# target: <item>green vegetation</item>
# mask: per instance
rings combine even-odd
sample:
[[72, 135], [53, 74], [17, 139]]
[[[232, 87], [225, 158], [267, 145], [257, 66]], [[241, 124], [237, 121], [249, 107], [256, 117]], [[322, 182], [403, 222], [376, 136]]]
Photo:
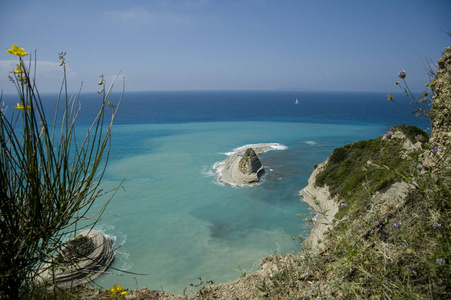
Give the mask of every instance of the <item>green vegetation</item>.
[[[18, 63], [10, 78], [17, 90], [17, 105], [0, 110], [0, 200], [0, 299], [45, 298], [47, 289], [41, 285], [46, 279], [38, 280], [44, 262], [49, 262], [62, 248], [66, 239], [75, 236], [77, 230], [92, 227], [99, 219], [109, 201], [104, 204], [103, 208], [92, 216], [88, 214], [94, 202], [100, 194], [104, 193], [99, 187], [106, 166], [112, 125], [120, 102], [115, 106], [109, 102], [112, 86], [105, 91], [105, 81], [101, 75], [99, 113], [82, 141], [75, 137], [75, 121], [79, 108], [78, 101], [79, 95], [71, 99], [67, 92], [65, 53], [60, 53], [61, 66], [64, 74], [58, 104], [63, 106], [64, 110], [61, 115], [57, 114], [49, 125], [33, 75], [36, 70], [30, 70], [31, 62], [25, 62], [23, 57], [29, 54], [15, 44], [8, 52], [18, 58]], [[90, 220], [89, 224], [85, 221], [83, 226], [78, 223], [81, 220]], [[107, 114], [111, 108], [111, 118], [107, 121]], [[65, 259], [76, 259], [67, 255]], [[45, 282], [52, 286], [56, 289], [52, 282]], [[54, 263], [59, 263], [57, 258]]]
[[[288, 259], [277, 258], [275, 272], [263, 280], [259, 287], [260, 297], [273, 299], [451, 299], [451, 224], [451, 160], [449, 156], [451, 151], [449, 138], [451, 126], [451, 47], [448, 47], [439, 64], [438, 76], [427, 86], [434, 95], [433, 102], [425, 91], [422, 96], [415, 98], [407, 87], [405, 70], [398, 75], [404, 82], [403, 91], [417, 106], [413, 114], [430, 118], [433, 129], [431, 138], [423, 130], [410, 126], [395, 126], [383, 136], [373, 140], [357, 142], [335, 149], [329, 158], [326, 168], [316, 178], [316, 185], [329, 187], [331, 193], [342, 204], [333, 222], [334, 226], [326, 235], [322, 250], [306, 248], [299, 254]], [[403, 182], [408, 189], [407, 195], [380, 194]], [[420, 146], [407, 151], [406, 142]], [[423, 104], [428, 102], [434, 104], [429, 112]], [[393, 101], [393, 96], [389, 95], [388, 100]], [[406, 137], [400, 138], [399, 131]]]
[[[329, 159], [331, 163], [316, 181], [328, 185], [341, 202], [348, 205], [341, 207], [334, 221], [335, 225], [323, 242], [325, 247], [322, 251], [306, 248], [291, 260], [277, 263], [277, 272], [263, 281], [260, 287], [261, 295], [269, 299], [313, 299], [318, 297], [322, 299], [445, 299], [451, 296], [451, 240], [449, 236], [451, 212], [451, 166], [443, 161], [437, 153], [435, 157], [438, 163], [432, 168], [418, 167], [419, 151], [412, 152], [402, 160], [399, 156], [401, 152], [400, 141], [380, 138], [374, 140], [358, 142], [336, 149]], [[405, 199], [395, 198], [376, 201], [373, 196], [379, 189], [401, 180], [407, 180], [411, 185], [411, 191]], [[430, 150], [433, 146], [423, 142], [423, 147]], [[367, 165], [369, 159], [374, 163]]]
[[371, 200], [370, 196], [393, 183], [402, 179], [400, 175], [407, 176], [411, 167], [413, 162], [417, 161], [420, 153], [420, 148], [409, 152], [403, 149], [404, 139], [392, 137], [390, 133], [397, 132], [401, 132], [406, 136], [409, 141], [415, 143], [419, 140], [429, 140], [429, 135], [423, 130], [414, 126], [399, 125], [392, 128], [385, 136], [375, 139], [367, 141], [365, 140], [352, 143], [336, 149], [331, 154], [326, 168], [316, 177], [316, 185], [321, 186], [327, 185], [332, 196], [337, 196], [347, 204], [336, 216], [339, 219], [345, 215], [352, 214], [351, 217], [356, 217], [366, 210]]

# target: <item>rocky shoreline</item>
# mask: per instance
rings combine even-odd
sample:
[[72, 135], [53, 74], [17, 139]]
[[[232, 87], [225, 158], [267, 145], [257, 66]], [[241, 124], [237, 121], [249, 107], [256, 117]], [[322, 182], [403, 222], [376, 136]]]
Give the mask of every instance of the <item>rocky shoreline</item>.
[[320, 187], [315, 185], [316, 177], [318, 174], [324, 170], [328, 162], [328, 159], [318, 165], [312, 173], [308, 180], [308, 185], [299, 192], [299, 193], [307, 204], [316, 212], [316, 219], [314, 222], [314, 226], [309, 235], [304, 242], [304, 245], [310, 248], [315, 248], [322, 249], [322, 242], [324, 238], [324, 234], [329, 230], [332, 225], [332, 221], [339, 208], [339, 203], [332, 198], [327, 187]]

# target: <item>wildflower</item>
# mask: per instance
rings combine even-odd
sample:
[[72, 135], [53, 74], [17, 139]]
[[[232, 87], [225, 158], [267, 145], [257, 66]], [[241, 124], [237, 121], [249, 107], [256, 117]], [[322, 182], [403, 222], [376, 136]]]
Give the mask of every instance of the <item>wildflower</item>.
[[13, 73], [18, 74], [19, 74], [23, 73], [23, 69], [22, 69], [21, 65], [17, 64], [17, 67], [14, 71], [13, 69]]
[[28, 110], [32, 108], [29, 106], [25, 106], [21, 104], [17, 103], [16, 107], [15, 108], [19, 110], [27, 109]]
[[407, 243], [403, 242], [401, 244], [402, 247], [406, 246], [406, 244]]
[[439, 151], [439, 147], [437, 146], [435, 146], [431, 149], [435, 152], [438, 152]]
[[28, 52], [25, 52], [23, 48], [20, 48], [20, 47], [13, 44], [12, 45], [12, 49], [7, 49], [7, 52], [13, 55], [18, 56], [27, 56], [28, 54]]
[[340, 207], [346, 207], [347, 205], [347, 203], [342, 203], [341, 202]]
[[304, 238], [303, 237], [301, 234], [297, 237], [300, 239]]
[[418, 163], [417, 168], [419, 169], [423, 169], [424, 167], [425, 166], [420, 163]]
[[390, 92], [387, 96], [388, 101], [392, 101], [393, 100], [393, 96]]
[[65, 67], [66, 66], [66, 62], [69, 61], [65, 58], [66, 52], [60, 52], [59, 54], [59, 58], [61, 61], [60, 65], [58, 66], [63, 66]]
[[99, 76], [101, 79], [98, 83], [98, 85], [101, 85], [105, 83], [107, 81], [104, 80], [104, 76], [103, 75], [99, 75]]
[[433, 227], [438, 228], [436, 227], [441, 227], [441, 224], [435, 221], [434, 220]]
[[436, 262], [437, 262], [438, 265], [443, 265], [445, 262], [446, 261], [442, 258], [437, 258]]
[[399, 78], [404, 79], [406, 76], [406, 72], [404, 70], [400, 70], [402, 71], [399, 71], [398, 76]]
[[18, 81], [19, 81], [23, 83], [27, 83], [28, 82], [27, 77], [23, 76], [19, 76], [17, 77]]
[[423, 103], [428, 99], [425, 97], [424, 97], [420, 99], [420, 102]]
[[417, 140], [420, 140], [422, 137], [422, 135], [418, 135], [414, 138]]
[[390, 131], [386, 133], [385, 132], [385, 137], [388, 138], [389, 138], [394, 134], [392, 133], [394, 132]]
[[398, 81], [395, 82], [396, 85], [400, 85], [400, 82]]
[[294, 236], [292, 236], [292, 240], [295, 240], [297, 238]]
[[397, 222], [393, 224], [394, 227], [399, 228], [402, 224], [401, 220], [400, 222]]
[[112, 105], [109, 101], [108, 104], [108, 106], [112, 108], [116, 107], [113, 105]]
[[116, 284], [114, 284], [113, 288], [110, 289], [111, 294], [110, 297], [110, 298], [114, 298], [116, 297], [116, 293], [122, 297], [125, 298], [126, 291], [124, 291], [122, 286], [121, 284], [118, 288]]
[[428, 93], [428, 91], [424, 91], [423, 93], [423, 97], [424, 95], [425, 97], [428, 96], [429, 91]]

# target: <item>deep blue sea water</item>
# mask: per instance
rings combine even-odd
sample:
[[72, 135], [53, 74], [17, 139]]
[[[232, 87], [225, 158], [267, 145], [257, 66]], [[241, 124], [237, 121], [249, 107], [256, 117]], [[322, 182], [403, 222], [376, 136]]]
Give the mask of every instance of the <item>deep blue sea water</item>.
[[[178, 91], [174, 92], [126, 92], [112, 134], [111, 152], [103, 186], [105, 190], [115, 187], [124, 179], [123, 185], [111, 202], [97, 228], [114, 237], [115, 245], [119, 247], [113, 267], [131, 272], [151, 274], [146, 276], [123, 273], [110, 269], [113, 274], [102, 275], [95, 281], [106, 288], [116, 283], [132, 289], [146, 286], [151, 289], [162, 289], [172, 293], [181, 294], [184, 288], [199, 282], [198, 277], [219, 283], [240, 278], [240, 269], [249, 272], [257, 270], [260, 259], [273, 253], [289, 253], [299, 251], [300, 239], [292, 240], [291, 236], [308, 235], [310, 228], [302, 214], [309, 217], [312, 213], [297, 192], [306, 186], [314, 164], [325, 160], [334, 148], [358, 140], [375, 138], [385, 133], [391, 126], [399, 124], [417, 125], [427, 129], [427, 123], [410, 115], [407, 110], [387, 101], [385, 93], [286, 91]], [[256, 143], [279, 143], [286, 146], [285, 150], [270, 151], [260, 156], [266, 171], [261, 185], [250, 188], [237, 188], [219, 184], [212, 169], [214, 164], [225, 159], [227, 153], [238, 147]], [[102, 100], [98, 94], [82, 94], [78, 123], [81, 133], [93, 118]], [[54, 106], [55, 95], [43, 95], [44, 104], [50, 112]], [[4, 99], [9, 107], [15, 105], [16, 100], [7, 94]], [[97, 201], [97, 209], [107, 200], [105, 196]], [[116, 103], [119, 95], [113, 95], [110, 101]], [[399, 99], [403, 99], [403, 95], [395, 95]]]

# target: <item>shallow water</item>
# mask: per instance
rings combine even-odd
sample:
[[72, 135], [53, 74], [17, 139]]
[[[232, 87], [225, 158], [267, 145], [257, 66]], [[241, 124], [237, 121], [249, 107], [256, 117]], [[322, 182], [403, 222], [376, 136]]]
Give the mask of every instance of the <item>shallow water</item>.
[[[409, 116], [409, 112], [387, 101], [385, 93], [325, 93], [286, 91], [261, 92], [166, 92], [126, 93], [113, 129], [111, 151], [103, 188], [108, 191], [123, 182], [123, 188], [119, 189], [96, 228], [113, 237], [118, 248], [112, 268], [150, 275], [139, 275], [120, 272], [110, 268], [109, 272], [121, 274], [104, 274], [95, 281], [106, 289], [117, 283], [131, 289], [146, 287], [181, 294], [184, 288], [199, 282], [198, 277], [219, 283], [240, 278], [240, 270], [250, 272], [259, 268], [258, 263], [265, 256], [275, 253], [290, 253], [300, 250], [300, 239], [292, 240], [292, 236], [308, 235], [310, 226], [301, 215], [308, 216], [312, 213], [297, 192], [306, 186], [314, 164], [325, 160], [334, 148], [358, 140], [375, 138], [385, 133], [391, 126], [399, 124], [414, 124], [426, 127], [425, 123]], [[232, 187], [218, 183], [213, 166], [226, 158], [226, 154], [241, 146], [258, 143], [278, 143], [285, 146], [284, 150], [271, 150], [260, 157], [266, 172], [260, 185], [249, 188]], [[100, 104], [98, 95], [82, 96], [82, 108], [78, 122], [81, 134], [93, 117]], [[51, 111], [57, 97], [43, 95], [44, 105]], [[13, 96], [6, 95], [4, 99], [11, 108], [17, 102]], [[109, 196], [104, 196], [96, 202], [94, 210], [101, 207]], [[118, 97], [111, 97], [113, 104]], [[293, 104], [297, 97], [300, 104]]]
[[[104, 286], [120, 283], [129, 288], [148, 287], [180, 294], [185, 286], [198, 282], [197, 277], [218, 283], [239, 278], [240, 273], [234, 269], [244, 269], [248, 272], [257, 269], [259, 259], [274, 252], [281, 253], [295, 252], [299, 250], [299, 240], [293, 241], [290, 237], [309, 234], [309, 226], [299, 214], [309, 215], [310, 211], [297, 192], [306, 185], [314, 163], [325, 160], [335, 146], [369, 137], [376, 137], [384, 132], [377, 126], [339, 125], [269, 122], [219, 122], [209, 123], [119, 125], [114, 129], [113, 154], [107, 170], [108, 186], [113, 186], [125, 178], [124, 184], [125, 191], [120, 190], [105, 213], [108, 218], [99, 226], [105, 233], [116, 237], [116, 245], [122, 244], [113, 267], [139, 273], [152, 273], [148, 276], [125, 275], [121, 277], [110, 275], [100, 277], [97, 282]], [[285, 145], [287, 149], [270, 151], [260, 156], [266, 171], [261, 185], [250, 188], [236, 188], [218, 183], [212, 166], [226, 158], [225, 153], [245, 144], [275, 142]]]

